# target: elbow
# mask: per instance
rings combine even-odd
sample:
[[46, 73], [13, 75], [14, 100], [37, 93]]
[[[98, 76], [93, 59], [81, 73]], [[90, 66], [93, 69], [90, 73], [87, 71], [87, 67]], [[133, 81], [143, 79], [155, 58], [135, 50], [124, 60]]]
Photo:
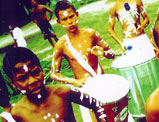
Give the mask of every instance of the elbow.
[[150, 21], [147, 17], [147, 20], [146, 25], [149, 25]]

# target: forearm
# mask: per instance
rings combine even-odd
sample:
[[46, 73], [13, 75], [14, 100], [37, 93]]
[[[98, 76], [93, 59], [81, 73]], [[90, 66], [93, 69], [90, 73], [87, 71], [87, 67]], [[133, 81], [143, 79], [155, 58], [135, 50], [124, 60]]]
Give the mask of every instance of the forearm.
[[109, 32], [113, 39], [121, 46], [122, 46], [122, 41], [119, 39], [114, 31], [115, 30], [109, 29]]
[[51, 79], [55, 80], [56, 81], [61, 82], [65, 84], [70, 84], [74, 85], [75, 83], [75, 79], [71, 78], [69, 78], [65, 76], [60, 73], [53, 73], [52, 71], [51, 75]]
[[148, 26], [149, 22], [149, 19], [147, 17], [142, 23], [140, 26], [140, 27], [144, 32], [144, 29]]
[[96, 118], [98, 121], [99, 122], [105, 122], [106, 120], [106, 114], [104, 112], [103, 104], [94, 98], [87, 94], [83, 93], [84, 92], [80, 90], [75, 88], [72, 88], [72, 90], [73, 90], [77, 93], [75, 94], [71, 94], [71, 98], [73, 101], [74, 102], [78, 104], [82, 105], [88, 108], [93, 110], [95, 112]]

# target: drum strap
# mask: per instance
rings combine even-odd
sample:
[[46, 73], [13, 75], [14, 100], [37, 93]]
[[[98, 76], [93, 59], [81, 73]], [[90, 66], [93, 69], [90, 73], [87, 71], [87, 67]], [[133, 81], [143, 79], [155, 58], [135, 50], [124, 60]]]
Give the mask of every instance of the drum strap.
[[[65, 37], [67, 42], [66, 45], [67, 43], [66, 47], [71, 53], [81, 66], [93, 76], [97, 76], [97, 74], [93, 69], [88, 63], [87, 61], [86, 63], [86, 59], [85, 61], [83, 57], [82, 57], [80, 53], [78, 53], [76, 49], [71, 45], [68, 35], [65, 35]], [[98, 62], [98, 72], [99, 72], [99, 70], [101, 75], [101, 70], [99, 68], [100, 67]]]
[[5, 118], [8, 122], [16, 122], [13, 118], [11, 114], [7, 112], [3, 112], [0, 114], [0, 118], [1, 117]]

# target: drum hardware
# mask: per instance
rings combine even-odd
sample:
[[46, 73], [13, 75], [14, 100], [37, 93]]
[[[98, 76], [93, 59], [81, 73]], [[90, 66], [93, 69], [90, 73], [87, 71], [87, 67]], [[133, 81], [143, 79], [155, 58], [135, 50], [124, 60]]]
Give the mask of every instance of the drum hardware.
[[129, 81], [128, 81], [123, 77], [118, 75], [112, 74], [105, 74], [97, 76], [91, 78], [86, 82], [82, 88], [83, 92], [87, 93], [98, 100], [103, 103], [102, 107], [104, 108], [104, 113], [107, 117], [107, 121], [110, 122], [128, 122], [128, 114], [129, 116], [128, 109], [128, 94], [130, 90], [129, 87]]
[[[126, 64], [126, 63], [130, 61], [131, 62], [132, 57], [126, 57], [127, 55], [124, 57], [119, 57], [119, 59], [116, 59], [112, 64], [113, 69], [117, 71], [116, 73], [122, 76], [123, 76], [129, 81], [130, 85], [130, 92], [127, 98], [128, 98], [128, 106], [130, 114], [134, 117], [140, 118], [145, 117], [144, 105], [145, 105], [146, 100], [148, 97], [159, 85], [159, 63], [155, 57], [151, 58], [152, 57], [147, 57], [147, 60], [140, 62], [134, 62]], [[122, 63], [123, 62], [125, 63]]]
[[113, 107], [112, 109], [116, 114], [118, 110], [118, 107]]

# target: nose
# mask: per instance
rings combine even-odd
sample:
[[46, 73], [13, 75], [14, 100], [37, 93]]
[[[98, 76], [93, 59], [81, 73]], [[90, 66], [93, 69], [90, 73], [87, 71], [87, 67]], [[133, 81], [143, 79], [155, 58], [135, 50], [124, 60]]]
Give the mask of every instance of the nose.
[[72, 24], [72, 20], [70, 19], [68, 19], [68, 24]]
[[28, 85], [31, 85], [37, 82], [37, 79], [33, 78], [35, 77], [29, 76], [28, 79]]

